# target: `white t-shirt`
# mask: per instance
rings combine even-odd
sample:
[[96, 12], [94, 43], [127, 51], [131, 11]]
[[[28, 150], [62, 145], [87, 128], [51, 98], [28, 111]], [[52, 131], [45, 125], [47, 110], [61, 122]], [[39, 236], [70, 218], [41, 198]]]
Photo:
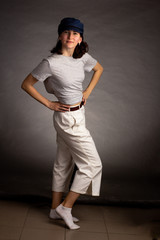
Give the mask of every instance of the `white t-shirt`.
[[39, 65], [31, 72], [32, 76], [36, 78], [38, 80], [45, 83], [44, 84], [47, 91], [48, 92], [54, 94], [57, 98], [59, 102], [66, 104], [72, 105], [82, 101], [83, 92], [82, 94], [83, 91], [82, 84], [84, 80], [85, 76], [85, 71], [89, 72], [93, 69], [97, 62], [97, 60], [87, 53], [86, 53], [80, 58], [75, 59], [75, 58], [62, 55], [58, 54], [55, 53], [45, 59], [43, 59]]

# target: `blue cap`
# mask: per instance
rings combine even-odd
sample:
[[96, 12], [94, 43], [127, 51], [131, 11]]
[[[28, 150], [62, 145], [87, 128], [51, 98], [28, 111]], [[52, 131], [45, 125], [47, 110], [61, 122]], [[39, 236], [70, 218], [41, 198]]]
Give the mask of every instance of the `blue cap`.
[[58, 27], [58, 34], [60, 35], [63, 31], [68, 30], [72, 30], [80, 33], [83, 34], [84, 28], [83, 22], [82, 24], [80, 21], [80, 20], [74, 18], [70, 18], [68, 17], [63, 19], [62, 19]]

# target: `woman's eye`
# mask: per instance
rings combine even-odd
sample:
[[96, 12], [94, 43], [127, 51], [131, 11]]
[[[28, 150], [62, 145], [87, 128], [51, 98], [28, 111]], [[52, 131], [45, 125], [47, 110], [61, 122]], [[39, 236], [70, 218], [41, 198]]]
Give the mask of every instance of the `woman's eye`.
[[68, 34], [69, 31], [65, 30], [64, 33]]

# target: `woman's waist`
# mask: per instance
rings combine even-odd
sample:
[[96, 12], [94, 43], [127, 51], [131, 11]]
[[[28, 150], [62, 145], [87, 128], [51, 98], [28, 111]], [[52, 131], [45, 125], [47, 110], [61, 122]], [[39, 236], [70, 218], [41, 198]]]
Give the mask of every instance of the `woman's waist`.
[[82, 97], [83, 97], [82, 93], [78, 96], [55, 96], [57, 97], [59, 102], [65, 105], [69, 105], [71, 107], [79, 105], [82, 101]]
[[75, 103], [77, 104], [70, 105], [69, 103], [70, 107], [72, 107], [77, 106], [81, 104], [82, 101], [79, 102]]

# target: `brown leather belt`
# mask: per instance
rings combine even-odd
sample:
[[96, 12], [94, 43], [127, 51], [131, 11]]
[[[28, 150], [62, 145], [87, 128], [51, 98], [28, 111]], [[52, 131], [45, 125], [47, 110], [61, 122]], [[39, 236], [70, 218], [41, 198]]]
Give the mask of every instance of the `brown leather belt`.
[[84, 104], [83, 100], [79, 105], [74, 107], [70, 107], [70, 110], [68, 111], [75, 111], [81, 108]]

